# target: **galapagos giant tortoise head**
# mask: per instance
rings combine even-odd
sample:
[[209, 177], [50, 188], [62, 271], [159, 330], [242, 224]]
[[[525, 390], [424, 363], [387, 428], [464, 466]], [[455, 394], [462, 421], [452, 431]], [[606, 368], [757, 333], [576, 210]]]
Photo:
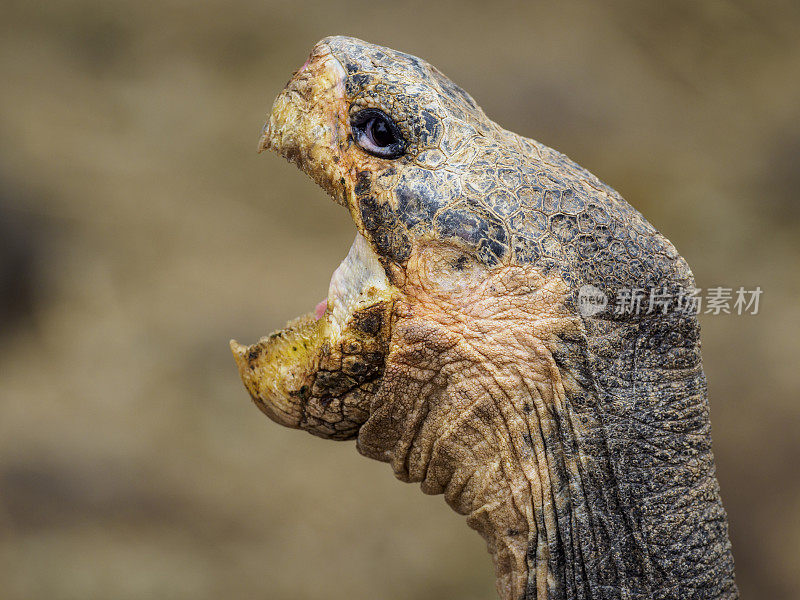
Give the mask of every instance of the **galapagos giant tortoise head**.
[[506, 130], [489, 120], [472, 97], [425, 60], [348, 37], [330, 37], [319, 42], [276, 100], [258, 148], [274, 150], [296, 164], [350, 212], [358, 233], [351, 250], [332, 276], [327, 301], [250, 347], [231, 342], [243, 381], [258, 407], [276, 422], [331, 439], [356, 439], [359, 452], [391, 464], [398, 479], [420, 483], [425, 493], [440, 494], [484, 536], [495, 563], [501, 598], [734, 598], [736, 594], [726, 523], [715, 477], [696, 315], [680, 302], [694, 286], [691, 271], [670, 242], [607, 185], [557, 151]]

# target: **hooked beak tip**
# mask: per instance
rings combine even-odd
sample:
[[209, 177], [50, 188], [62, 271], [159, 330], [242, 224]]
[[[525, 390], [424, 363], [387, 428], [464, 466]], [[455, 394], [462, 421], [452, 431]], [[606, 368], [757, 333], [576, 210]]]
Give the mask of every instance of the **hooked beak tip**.
[[246, 362], [247, 346], [243, 345], [239, 343], [235, 340], [231, 339], [229, 343], [230, 347], [238, 366], [242, 367]]

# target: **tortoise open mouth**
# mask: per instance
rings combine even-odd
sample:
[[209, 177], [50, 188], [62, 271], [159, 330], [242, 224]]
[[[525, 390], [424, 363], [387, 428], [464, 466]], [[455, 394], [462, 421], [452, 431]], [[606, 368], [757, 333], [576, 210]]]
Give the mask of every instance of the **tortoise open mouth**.
[[[321, 436], [341, 439], [352, 438], [368, 415], [368, 401], [382, 373], [389, 337], [389, 317], [394, 291], [377, 256], [365, 238], [359, 232], [346, 257], [332, 275], [327, 298], [312, 311], [289, 322], [284, 328], [264, 337], [251, 347], [232, 340], [231, 345], [243, 382], [257, 406], [273, 420], [285, 426], [304, 429]], [[348, 205], [350, 175], [339, 155], [339, 139], [342, 134], [343, 72], [323, 45], [318, 47], [277, 98], [259, 144], [259, 150], [270, 149], [290, 160], [308, 174], [340, 204]]]
[[363, 237], [357, 234], [348, 254], [332, 275], [327, 298], [312, 311], [287, 323], [285, 327], [262, 338], [253, 346], [245, 346], [232, 339], [230, 343], [243, 381], [257, 406], [274, 421], [288, 427], [308, 428], [304, 420], [308, 403], [317, 398], [321, 405], [328, 404], [377, 376], [382, 371], [392, 288], [377, 257]]

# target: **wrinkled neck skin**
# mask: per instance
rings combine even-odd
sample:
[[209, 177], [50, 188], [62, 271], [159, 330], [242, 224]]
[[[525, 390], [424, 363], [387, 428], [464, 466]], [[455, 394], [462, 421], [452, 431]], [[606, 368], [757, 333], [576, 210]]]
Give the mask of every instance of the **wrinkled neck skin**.
[[[645, 521], [652, 515], [635, 504], [623, 488], [625, 464], [613, 464], [613, 431], [603, 419], [601, 392], [576, 354], [590, 360], [586, 332], [580, 318], [563, 307], [566, 286], [558, 277], [543, 274], [533, 267], [507, 266], [489, 271], [466, 269], [459, 280], [464, 290], [454, 289], [452, 274], [446, 273], [424, 248], [413, 253], [407, 269], [392, 274], [401, 292], [394, 306], [393, 334], [382, 383], [372, 403], [369, 417], [358, 434], [358, 448], [363, 455], [390, 463], [398, 479], [420, 483], [424, 493], [439, 494], [484, 537], [495, 564], [498, 594], [504, 599], [737, 597], [732, 572], [710, 448], [697, 443], [708, 431], [687, 432], [688, 450], [674, 447], [673, 438], [651, 439], [650, 456], [636, 457], [650, 467], [680, 463], [680, 452], [694, 457], [683, 478], [680, 469], [669, 475], [667, 509], [675, 520], [697, 521], [695, 511], [707, 513], [713, 534], [705, 539], [658, 539], [659, 523]], [[676, 581], [669, 572], [672, 559], [694, 561], [705, 574], [697, 580]], [[704, 409], [704, 397], [689, 399], [689, 413]], [[697, 427], [707, 429], [707, 414], [701, 415]], [[665, 535], [675, 534], [674, 521]]]
[[422, 282], [416, 273], [431, 273], [421, 264], [425, 256], [414, 256], [403, 290], [415, 302], [396, 301], [393, 350], [387, 360], [383, 386], [373, 404], [373, 412], [359, 433], [358, 448], [365, 455], [390, 462], [396, 475], [404, 481], [420, 482], [425, 494], [443, 493], [450, 507], [468, 516], [468, 524], [483, 535], [494, 558], [501, 598], [519, 598], [533, 591], [534, 597], [548, 598], [548, 586], [554, 583], [549, 559], [557, 534], [556, 506], [566, 482], [555, 479], [552, 447], [557, 437], [555, 412], [564, 412], [565, 390], [553, 354], [559, 334], [577, 330], [577, 321], [559, 309], [565, 288], [562, 282], [521, 267], [503, 267], [474, 287], [467, 285], [463, 294], [440, 288], [431, 279]]

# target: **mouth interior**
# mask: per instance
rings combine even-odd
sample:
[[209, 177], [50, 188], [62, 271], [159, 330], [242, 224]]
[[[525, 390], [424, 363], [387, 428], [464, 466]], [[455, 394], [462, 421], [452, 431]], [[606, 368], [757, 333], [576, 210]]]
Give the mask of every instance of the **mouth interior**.
[[317, 321], [323, 321], [329, 337], [335, 340], [339, 337], [352, 315], [360, 309], [375, 303], [384, 297], [389, 288], [389, 283], [384, 270], [376, 255], [362, 235], [358, 232], [345, 258], [335, 270], [331, 277], [327, 298], [319, 302], [308, 316]]
[[[276, 331], [261, 339], [258, 343], [276, 347], [278, 339], [283, 339], [290, 334], [295, 335], [299, 334], [309, 338], [329, 341], [334, 344], [340, 337], [354, 313], [383, 299], [390, 293], [390, 284], [378, 257], [361, 234], [357, 233], [347, 255], [333, 273], [330, 282], [327, 298], [318, 303], [313, 310], [289, 322], [283, 329]], [[231, 345], [235, 352], [244, 347], [232, 340]], [[280, 362], [280, 358], [276, 356], [276, 362]]]
[[329, 319], [332, 335], [338, 338], [353, 314], [360, 309], [375, 303], [388, 294], [390, 285], [383, 268], [375, 253], [361, 234], [357, 233], [354, 241], [346, 257], [333, 273], [330, 282], [324, 317]]

